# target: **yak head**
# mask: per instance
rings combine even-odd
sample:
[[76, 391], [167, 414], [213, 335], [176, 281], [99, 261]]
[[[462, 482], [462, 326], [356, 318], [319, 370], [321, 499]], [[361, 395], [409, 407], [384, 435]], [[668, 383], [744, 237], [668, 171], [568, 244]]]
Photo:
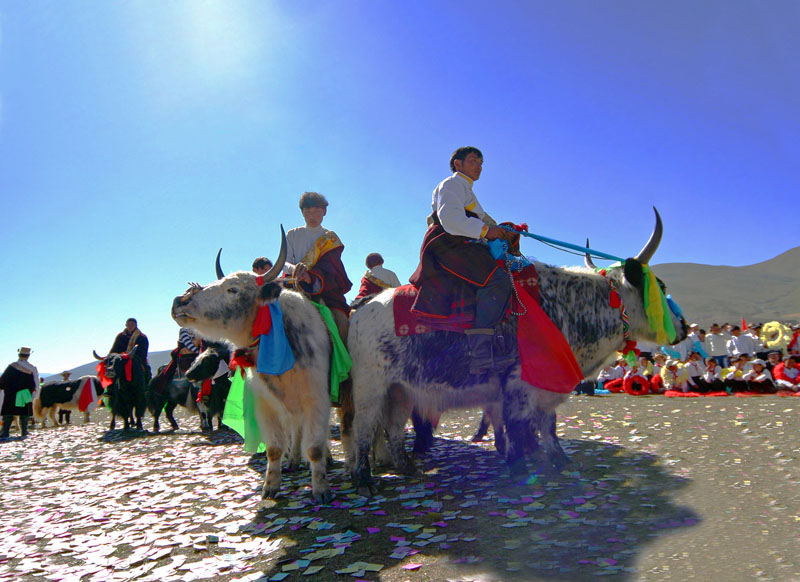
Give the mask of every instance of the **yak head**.
[[172, 307], [172, 317], [181, 326], [196, 330], [201, 336], [214, 340], [226, 340], [238, 347], [245, 347], [252, 342], [251, 330], [258, 308], [265, 303], [276, 298], [280, 294], [282, 287], [275, 280], [283, 267], [286, 259], [286, 239], [283, 227], [281, 227], [281, 246], [278, 258], [272, 268], [264, 275], [257, 275], [253, 272], [241, 271], [225, 276], [220, 265], [220, 252], [217, 256], [216, 267], [218, 280], [205, 286], [191, 282], [187, 291], [174, 299]]
[[230, 358], [230, 353], [227, 347], [222, 343], [212, 343], [209, 347], [202, 352], [194, 361], [186, 373], [186, 377], [190, 382], [197, 383], [201, 383], [206, 380], [213, 377], [217, 372], [220, 361], [224, 360], [228, 362]]
[[[113, 353], [109, 353], [105, 358], [101, 357], [93, 350], [93, 354], [96, 359], [104, 362], [105, 369], [104, 374], [109, 380], [126, 379], [126, 373], [125, 368], [129, 359], [135, 356], [138, 346], [134, 346], [130, 353], [126, 354]], [[137, 359], [130, 366], [137, 367]]]
[[[644, 266], [648, 266], [660, 243], [663, 233], [663, 223], [657, 210], [654, 206], [656, 225], [647, 243], [635, 257], [626, 259], [620, 273], [608, 274], [609, 278], [615, 279], [623, 296], [630, 319], [634, 334], [655, 342], [655, 333], [648, 324], [644, 308], [645, 280], [646, 275]], [[667, 311], [676, 332], [676, 336], [672, 343], [676, 343], [684, 339], [688, 333], [688, 326], [680, 310], [675, 304], [668, 301]], [[585, 265], [592, 269], [596, 269], [588, 252], [585, 256]], [[655, 279], [662, 293], [666, 294], [666, 287], [660, 279]], [[632, 293], [624, 293], [625, 288], [630, 289]], [[587, 238], [587, 249], [590, 244]], [[635, 322], [639, 322], [638, 327]]]

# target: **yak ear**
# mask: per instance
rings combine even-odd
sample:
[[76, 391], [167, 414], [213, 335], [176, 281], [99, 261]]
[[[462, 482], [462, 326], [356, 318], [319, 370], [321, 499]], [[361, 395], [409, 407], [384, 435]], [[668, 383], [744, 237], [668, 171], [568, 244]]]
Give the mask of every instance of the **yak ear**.
[[624, 276], [632, 285], [643, 292], [644, 288], [644, 283], [643, 278], [644, 276], [641, 262], [633, 258], [625, 259], [624, 268]]
[[278, 297], [281, 292], [281, 285], [277, 283], [267, 283], [260, 287], [259, 292], [259, 297], [261, 301], [267, 302], [272, 300]]

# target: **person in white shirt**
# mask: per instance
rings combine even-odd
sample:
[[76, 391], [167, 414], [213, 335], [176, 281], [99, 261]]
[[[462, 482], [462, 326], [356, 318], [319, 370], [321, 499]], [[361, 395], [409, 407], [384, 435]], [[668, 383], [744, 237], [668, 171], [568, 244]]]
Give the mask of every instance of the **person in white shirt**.
[[719, 366], [723, 367], [727, 367], [729, 361], [726, 344], [727, 340], [721, 332], [719, 324], [713, 323], [710, 328], [710, 332], [706, 334], [705, 341], [705, 350], [708, 356], [715, 357]]
[[743, 378], [746, 371], [745, 367], [748, 366], [749, 359], [744, 353], [736, 358], [729, 370], [725, 376], [725, 385], [732, 392], [748, 392], [747, 381]]
[[719, 365], [716, 358], [712, 356], [708, 356], [706, 359], [706, 367], [701, 378], [699, 379], [698, 383], [700, 387], [700, 391], [704, 393], [713, 392], [725, 392], [725, 387], [722, 378], [722, 369]]
[[362, 278], [359, 292], [353, 301], [356, 301], [364, 297], [379, 293], [385, 289], [400, 287], [401, 283], [396, 274], [392, 271], [383, 267], [384, 259], [379, 253], [370, 253], [366, 258], [366, 265], [368, 270]]
[[292, 229], [286, 234], [287, 254], [283, 272], [294, 276], [300, 289], [316, 302], [324, 303], [330, 310], [342, 340], [347, 341], [349, 306], [344, 296], [352, 287], [341, 259], [344, 246], [334, 231], [322, 227], [322, 222], [327, 213], [328, 201], [324, 196], [316, 192], [304, 192], [300, 199], [299, 205], [306, 225]]
[[766, 367], [766, 362], [759, 358], [750, 361], [751, 369], [744, 373], [743, 378], [748, 384], [749, 390], [753, 392], [769, 394], [775, 392], [776, 390], [771, 373]]
[[475, 147], [463, 147], [456, 150], [450, 158], [450, 168], [453, 174], [441, 182], [434, 190], [431, 204], [432, 212], [420, 252], [420, 263], [409, 282], [417, 288], [417, 296], [411, 311], [420, 316], [443, 318], [453, 316], [453, 304], [461, 299], [474, 313], [474, 327], [466, 331], [470, 353], [470, 373], [477, 374], [485, 372], [502, 373], [517, 361], [516, 342], [504, 339], [497, 329], [510, 303], [512, 284], [507, 273], [500, 268], [485, 244], [471, 244], [480, 239], [512, 239], [517, 237], [501, 227], [485, 212], [473, 191], [473, 185], [482, 175], [483, 154]]
[[742, 334], [740, 326], [733, 326], [731, 330], [731, 339], [727, 342], [726, 347], [731, 361], [736, 360], [739, 356], [744, 355], [749, 356], [754, 354], [754, 346], [751, 341], [749, 336]]
[[688, 362], [684, 367], [688, 374], [688, 383], [693, 391], [701, 388], [699, 380], [700, 380], [705, 370], [701, 356], [698, 352], [694, 351], [690, 353]]

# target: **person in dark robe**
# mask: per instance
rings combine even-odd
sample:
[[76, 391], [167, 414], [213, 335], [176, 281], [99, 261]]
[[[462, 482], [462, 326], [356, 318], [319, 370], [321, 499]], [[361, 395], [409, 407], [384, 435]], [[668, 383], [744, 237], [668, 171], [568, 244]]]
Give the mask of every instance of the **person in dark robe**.
[[392, 271], [383, 267], [384, 259], [379, 253], [370, 253], [366, 258], [367, 271], [361, 281], [359, 291], [354, 301], [370, 295], [375, 295], [388, 288], [394, 288], [402, 286], [396, 274]]
[[[138, 321], [134, 318], [128, 318], [125, 325], [125, 329], [120, 333], [116, 337], [109, 353], [128, 354], [133, 352], [134, 356], [141, 364], [145, 372], [146, 381], [149, 383], [152, 377], [152, 373], [148, 361], [149, 341], [147, 337], [138, 327]], [[135, 346], [136, 352], [133, 351]]]
[[502, 373], [517, 360], [514, 352], [503, 348], [503, 339], [496, 331], [510, 304], [512, 284], [507, 273], [499, 267], [486, 245], [477, 241], [510, 238], [508, 231], [500, 227], [483, 209], [473, 191], [473, 184], [481, 177], [483, 158], [482, 153], [475, 147], [461, 147], [453, 153], [450, 160], [450, 168], [453, 174], [441, 182], [433, 192], [431, 214], [420, 252], [420, 263], [409, 282], [419, 290], [412, 311], [424, 316], [446, 318], [461, 310], [462, 314], [474, 314], [473, 328], [466, 331], [470, 350], [470, 373], [479, 373], [487, 371]]
[[21, 347], [18, 351], [18, 361], [9, 365], [0, 377], [0, 389], [3, 397], [0, 412], [3, 422], [2, 432], [0, 432], [0, 440], [8, 440], [10, 433], [11, 424], [15, 416], [19, 417], [21, 436], [25, 437], [28, 433], [29, 420], [32, 415], [32, 401], [39, 384], [38, 369], [27, 361], [32, 351], [29, 347]]

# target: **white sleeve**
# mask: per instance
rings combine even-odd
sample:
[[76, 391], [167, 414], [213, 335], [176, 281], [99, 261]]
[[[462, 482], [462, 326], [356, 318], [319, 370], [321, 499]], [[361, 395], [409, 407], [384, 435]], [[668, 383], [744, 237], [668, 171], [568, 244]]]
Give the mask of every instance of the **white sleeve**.
[[[454, 179], [444, 181], [439, 187], [437, 205], [435, 209], [440, 223], [446, 232], [452, 235], [474, 238], [481, 238], [485, 232], [486, 225], [480, 218], [468, 217], [465, 213], [467, 191]], [[478, 203], [475, 209], [480, 217], [483, 213]]]

